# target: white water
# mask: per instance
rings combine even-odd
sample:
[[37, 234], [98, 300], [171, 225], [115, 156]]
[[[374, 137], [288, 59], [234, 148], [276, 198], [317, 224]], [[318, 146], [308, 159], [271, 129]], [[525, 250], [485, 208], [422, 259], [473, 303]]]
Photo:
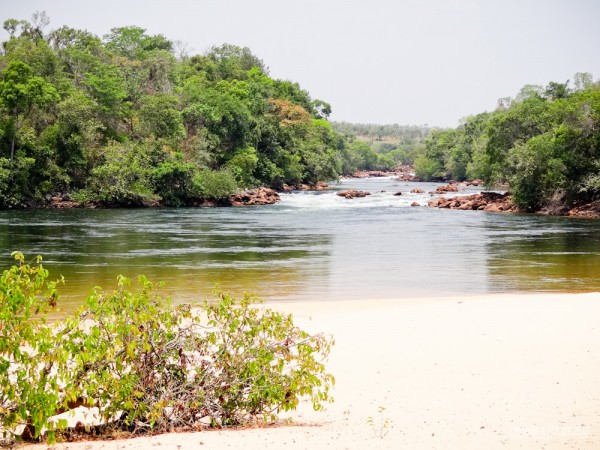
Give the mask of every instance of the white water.
[[[400, 182], [391, 177], [380, 177], [365, 179], [343, 179], [339, 182], [331, 185], [331, 190], [316, 192], [300, 192], [281, 194], [281, 205], [290, 209], [303, 208], [315, 210], [329, 210], [367, 208], [373, 209], [390, 208], [408, 208], [415, 202], [422, 207], [426, 207], [428, 202], [433, 198], [442, 197], [450, 197], [462, 195], [469, 195], [482, 191], [478, 188], [472, 187], [461, 187], [460, 191], [446, 194], [430, 194], [441, 184], [437, 183], [422, 183]], [[336, 194], [347, 189], [354, 189], [363, 190], [371, 193], [371, 195], [360, 198], [347, 199]], [[425, 193], [410, 193], [415, 188], [423, 189]], [[395, 195], [399, 191], [403, 195]]]

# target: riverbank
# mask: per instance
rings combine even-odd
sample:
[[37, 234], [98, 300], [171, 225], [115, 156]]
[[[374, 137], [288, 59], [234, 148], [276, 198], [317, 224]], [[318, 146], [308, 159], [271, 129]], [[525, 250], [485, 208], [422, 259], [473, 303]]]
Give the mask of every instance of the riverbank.
[[[434, 208], [440, 208], [464, 210], [477, 210], [489, 212], [519, 212], [523, 213], [527, 211], [514, 204], [510, 193], [482, 192], [477, 194], [457, 196], [449, 198], [445, 197], [434, 198], [428, 202], [428, 206]], [[536, 211], [531, 212], [540, 215], [563, 216], [578, 218], [600, 219], [600, 201], [597, 200], [592, 202], [575, 204], [570, 207], [563, 205], [549, 205]], [[443, 193], [444, 187], [440, 187], [440, 192], [435, 193]], [[457, 192], [457, 190], [445, 192]], [[445, 188], [454, 187], [450, 185]]]
[[[142, 449], [159, 446], [163, 449], [205, 448], [210, 449], [280, 448], [383, 449], [401, 448], [488, 449], [506, 448], [547, 449], [569, 448], [594, 449], [600, 439], [600, 384], [596, 381], [600, 362], [600, 326], [596, 323], [600, 312], [600, 293], [586, 294], [526, 295], [494, 295], [441, 298], [359, 301], [280, 303], [273, 307], [294, 314], [299, 325], [311, 332], [323, 331], [334, 335], [336, 343], [327, 366], [336, 377], [335, 401], [322, 412], [313, 412], [306, 404], [290, 415], [295, 425], [251, 429], [172, 434], [123, 440], [58, 444], [53, 448], [74, 450], [113, 449]], [[47, 447], [36, 445], [23, 447], [34, 450]]]

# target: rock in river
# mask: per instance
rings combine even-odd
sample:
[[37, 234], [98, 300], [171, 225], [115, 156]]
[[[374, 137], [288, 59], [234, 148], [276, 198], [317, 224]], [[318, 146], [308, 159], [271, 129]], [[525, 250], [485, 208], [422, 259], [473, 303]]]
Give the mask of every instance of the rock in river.
[[359, 198], [371, 195], [371, 193], [366, 191], [362, 191], [351, 189], [353, 190], [349, 190], [338, 192], [337, 195], [343, 197], [347, 199]]

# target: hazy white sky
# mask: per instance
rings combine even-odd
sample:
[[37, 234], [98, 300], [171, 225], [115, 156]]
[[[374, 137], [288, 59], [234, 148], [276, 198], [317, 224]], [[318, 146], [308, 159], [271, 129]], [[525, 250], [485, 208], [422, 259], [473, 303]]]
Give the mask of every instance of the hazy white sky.
[[[600, 0], [246, 0], [91, 0], [0, 0], [0, 19], [29, 19], [34, 11], [46, 11], [51, 19], [50, 29], [65, 25], [90, 31], [102, 37], [114, 27], [134, 25], [144, 28], [151, 34], [161, 33], [170, 39], [186, 41], [194, 54], [225, 42], [248, 47], [269, 66], [271, 76], [299, 82], [312, 96], [330, 102], [333, 109], [332, 119], [366, 123], [424, 124], [455, 127], [462, 117], [495, 108], [498, 98], [515, 95], [524, 84], [546, 84], [550, 81], [564, 82], [578, 72], [591, 72], [597, 81], [600, 73]], [[7, 34], [2, 30], [0, 37], [6, 40]]]

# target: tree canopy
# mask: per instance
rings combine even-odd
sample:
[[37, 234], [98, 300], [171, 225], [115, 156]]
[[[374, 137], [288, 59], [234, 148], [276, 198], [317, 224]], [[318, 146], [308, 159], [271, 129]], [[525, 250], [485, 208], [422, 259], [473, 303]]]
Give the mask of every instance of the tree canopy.
[[488, 186], [507, 184], [512, 192], [514, 201], [520, 206], [531, 211], [547, 207], [551, 204], [557, 212], [575, 203], [596, 200], [600, 192], [600, 82], [593, 83], [591, 74], [579, 73], [574, 76], [574, 87], [568, 82], [550, 82], [546, 87], [531, 85], [524, 86], [514, 99], [500, 99], [497, 110], [468, 117], [455, 129], [436, 131], [426, 140], [424, 151], [416, 158], [415, 165], [417, 175], [425, 179], [449, 179], [482, 178]]
[[31, 21], [10, 19], [3, 23], [10, 37], [3, 43], [0, 55], [0, 209], [44, 204], [45, 199], [58, 193], [71, 194], [74, 198], [115, 206], [159, 204], [178, 206], [189, 204], [200, 198], [222, 197], [239, 189], [262, 185], [277, 187], [286, 184], [311, 183], [336, 178], [346, 171], [362, 169], [368, 159], [355, 157], [357, 152], [342, 135], [334, 131], [327, 120], [332, 108], [327, 102], [313, 98], [295, 82], [270, 78], [266, 64], [247, 48], [228, 44], [213, 47], [205, 53], [191, 56], [177, 50], [180, 46], [162, 35], [152, 35], [142, 28], [134, 26], [114, 28], [102, 37], [66, 26], [48, 31], [49, 19], [44, 13], [35, 13]]

